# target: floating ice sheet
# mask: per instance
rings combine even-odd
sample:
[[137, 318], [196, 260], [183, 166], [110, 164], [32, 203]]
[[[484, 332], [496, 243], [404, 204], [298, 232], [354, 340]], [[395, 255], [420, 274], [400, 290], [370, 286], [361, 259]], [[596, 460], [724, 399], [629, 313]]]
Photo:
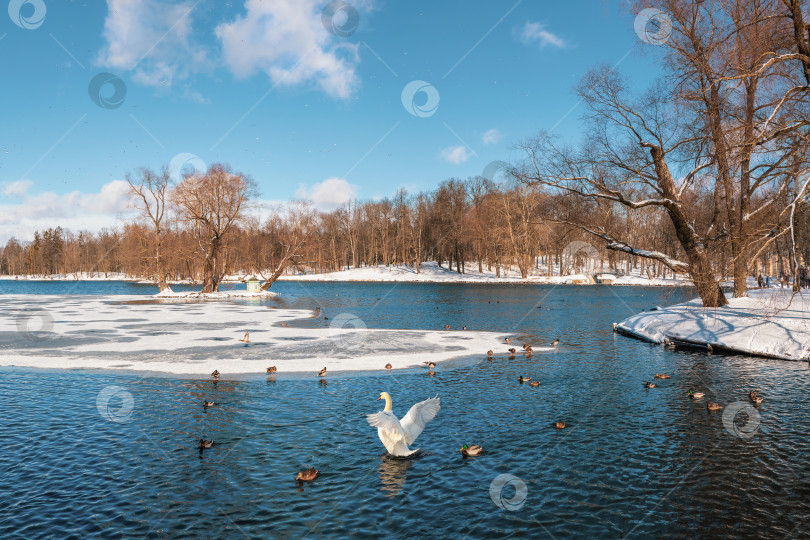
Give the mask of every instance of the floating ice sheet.
[[[264, 373], [267, 366], [276, 366], [279, 372], [316, 372], [325, 366], [331, 371], [366, 370], [382, 369], [389, 361], [395, 369], [418, 366], [427, 361], [439, 362], [460, 357], [485, 354], [489, 348], [504, 354], [503, 334], [472, 331], [434, 331], [353, 328], [350, 319], [346, 325], [326, 328], [297, 328], [285, 326], [296, 320], [316, 316], [311, 310], [281, 309], [262, 303], [164, 301], [135, 296], [36, 296], [8, 295], [0, 297], [0, 365], [49, 368], [85, 368], [142, 370], [182, 374], [210, 374], [215, 368], [222, 373]], [[249, 343], [239, 342], [249, 332]]]

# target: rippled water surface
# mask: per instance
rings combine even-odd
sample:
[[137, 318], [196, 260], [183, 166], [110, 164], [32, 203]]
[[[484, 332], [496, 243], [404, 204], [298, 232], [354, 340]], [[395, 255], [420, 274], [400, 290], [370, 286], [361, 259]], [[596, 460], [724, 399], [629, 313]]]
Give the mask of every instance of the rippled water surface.
[[[559, 350], [530, 357], [465, 358], [440, 365], [434, 377], [420, 370], [329, 375], [324, 385], [313, 376], [287, 375], [227, 378], [218, 381], [97, 372], [0, 368], [0, 412], [3, 424], [0, 446], [0, 538], [180, 537], [191, 538], [388, 536], [393, 537], [769, 537], [806, 537], [810, 531], [808, 364], [663, 349], [612, 334], [611, 323], [643, 309], [685, 300], [692, 291], [642, 288], [447, 284], [300, 284], [288, 282], [273, 285], [282, 295], [269, 306], [322, 307], [321, 317], [299, 323], [324, 327], [339, 313], [353, 313], [370, 327], [436, 329], [445, 325], [513, 332], [517, 343], [545, 344], [559, 337]], [[390, 459], [363, 415], [382, 408], [375, 399], [383, 389], [393, 395], [395, 412], [401, 417], [414, 402], [439, 394], [443, 408], [416, 442], [423, 450], [413, 459]], [[152, 294], [152, 288], [128, 284], [0, 282], [0, 293]], [[735, 423], [723, 421], [723, 412], [706, 412], [707, 400], [743, 408]], [[306, 465], [320, 469], [321, 477], [300, 487], [294, 475]], [[485, 455], [466, 459], [457, 451], [462, 444], [483, 444]], [[766, 399], [756, 411], [748, 406], [747, 390], [758, 389]], [[495, 477], [506, 474], [516, 477], [494, 496], [490, 493]], [[642, 385], [657, 372], [672, 374], [652, 390]], [[538, 389], [517, 383], [519, 374], [540, 381]], [[201, 455], [196, 443], [202, 437], [216, 441]], [[704, 390], [705, 400], [688, 399], [689, 389]], [[558, 432], [550, 423], [563, 419], [569, 427]], [[114, 396], [100, 412], [98, 396]], [[203, 399], [217, 403], [205, 411]]]

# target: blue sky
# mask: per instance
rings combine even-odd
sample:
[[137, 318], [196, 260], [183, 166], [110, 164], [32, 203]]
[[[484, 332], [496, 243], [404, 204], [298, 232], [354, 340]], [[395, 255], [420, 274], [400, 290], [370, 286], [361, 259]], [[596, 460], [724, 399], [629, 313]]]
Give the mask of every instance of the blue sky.
[[[328, 32], [321, 13], [328, 2], [312, 0], [116, 0], [100, 1], [11, 0], [8, 16], [0, 12], [0, 54], [2, 114], [0, 138], [0, 241], [12, 235], [29, 239], [34, 227], [62, 225], [75, 230], [116, 224], [116, 216], [126, 215], [125, 173], [138, 167], [187, 162], [185, 167], [223, 161], [256, 179], [264, 201], [279, 201], [308, 196], [326, 210], [352, 197], [363, 199], [389, 196], [402, 186], [412, 191], [431, 189], [446, 178], [478, 175], [490, 161], [517, 158], [513, 145], [545, 128], [575, 138], [580, 115], [572, 89], [587, 69], [601, 63], [614, 65], [640, 85], [655, 71], [656, 47], [639, 41], [626, 3], [601, 1], [579, 3], [550, 1], [423, 1], [363, 0], [331, 5], [337, 12]], [[403, 90], [413, 81], [424, 81], [433, 99], [425, 111], [425, 91], [403, 101]], [[102, 72], [118, 79], [96, 79], [101, 95], [90, 96], [91, 81]]]

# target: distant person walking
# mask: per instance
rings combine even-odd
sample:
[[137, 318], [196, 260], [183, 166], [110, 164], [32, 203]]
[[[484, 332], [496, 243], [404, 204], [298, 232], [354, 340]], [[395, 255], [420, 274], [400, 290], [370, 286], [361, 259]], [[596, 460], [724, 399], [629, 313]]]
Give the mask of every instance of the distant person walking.
[[757, 278], [758, 288], [763, 288], [764, 283], [763, 279], [762, 274], [759, 274]]
[[801, 287], [806, 288], [810, 289], [810, 267], [804, 267], [801, 272]]

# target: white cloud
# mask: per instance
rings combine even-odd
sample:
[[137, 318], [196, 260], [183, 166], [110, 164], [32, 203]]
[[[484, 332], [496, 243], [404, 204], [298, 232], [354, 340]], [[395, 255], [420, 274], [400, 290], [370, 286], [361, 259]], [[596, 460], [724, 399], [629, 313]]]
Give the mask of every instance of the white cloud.
[[549, 45], [559, 48], [563, 48], [567, 46], [567, 42], [562, 38], [545, 29], [546, 25], [536, 22], [527, 21], [522, 28], [515, 28], [515, 34], [520, 41], [527, 45], [534, 43], [539, 43], [540, 47], [543, 48]]
[[33, 184], [31, 180], [24, 179], [19, 180], [2, 184], [2, 192], [5, 197], [12, 198], [19, 198], [24, 196]]
[[348, 98], [359, 84], [355, 69], [358, 62], [358, 45], [340, 41], [326, 30], [321, 20], [322, 2], [315, 0], [245, 0], [246, 13], [231, 22], [220, 24], [216, 29], [216, 34], [222, 44], [224, 60], [236, 77], [247, 77], [258, 71], [266, 72], [274, 83], [281, 85], [293, 85], [305, 83], [315, 83], [327, 94], [341, 98]]
[[98, 193], [83, 193], [78, 191], [62, 194], [51, 192], [44, 192], [33, 195], [23, 194], [20, 202], [13, 204], [0, 204], [0, 241], [4, 242], [13, 235], [21, 240], [29, 240], [33, 238], [34, 231], [57, 226], [75, 231], [86, 230], [97, 231], [104, 227], [113, 227], [117, 224], [116, 219], [124, 215], [131, 215], [134, 211], [132, 206], [127, 182], [120, 180], [114, 180], [102, 186]]
[[472, 153], [463, 145], [447, 147], [441, 151], [442, 158], [451, 163], [458, 164], [465, 162], [471, 157]]
[[141, 84], [159, 87], [168, 87], [178, 80], [186, 79], [190, 73], [199, 71], [209, 63], [206, 51], [192, 38], [195, 34], [192, 25], [195, 4], [190, 0], [177, 3], [164, 0], [107, 0], [108, 13], [104, 23], [103, 36], [106, 42], [98, 57], [98, 63], [102, 66], [119, 71], [131, 71], [133, 80]]
[[485, 132], [482, 137], [482, 141], [485, 146], [492, 144], [496, 144], [502, 139], [502, 135], [498, 129], [492, 128]]
[[349, 183], [347, 180], [335, 177], [332, 177], [314, 185], [309, 189], [302, 184], [297, 191], [296, 196], [300, 198], [310, 200], [318, 210], [326, 211], [330, 211], [335, 209], [342, 205], [347, 203], [356, 198], [358, 193], [358, 186]]

